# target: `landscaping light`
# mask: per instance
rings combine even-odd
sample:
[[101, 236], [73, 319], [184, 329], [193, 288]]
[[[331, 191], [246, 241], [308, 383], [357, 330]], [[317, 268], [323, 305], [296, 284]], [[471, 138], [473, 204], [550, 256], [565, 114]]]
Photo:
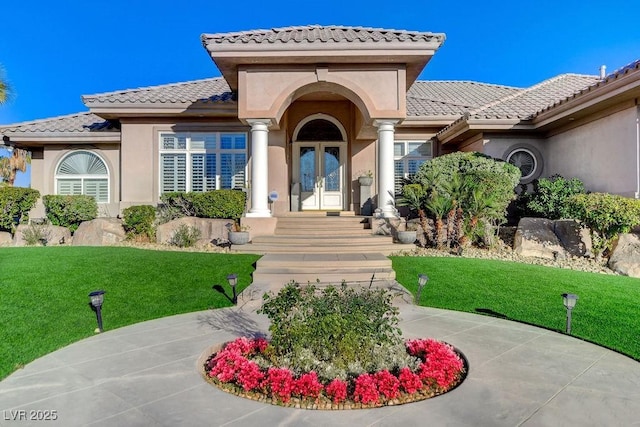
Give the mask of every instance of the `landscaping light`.
[[565, 293], [562, 294], [563, 300], [564, 305], [567, 310], [566, 333], [569, 334], [571, 333], [571, 317], [572, 311], [576, 304], [578, 297], [576, 294], [571, 294]]
[[89, 294], [91, 304], [95, 309], [97, 318], [98, 328], [96, 332], [103, 332], [102, 318], [101, 313], [101, 308], [103, 303], [104, 295], [105, 291], [101, 290], [97, 290], [99, 291], [94, 291]]
[[420, 300], [421, 293], [423, 289], [426, 285], [429, 279], [428, 275], [423, 274], [419, 274], [418, 277], [418, 290], [415, 303], [418, 304]]
[[227, 276], [227, 278], [228, 282], [232, 289], [233, 295], [232, 303], [235, 305], [237, 304], [237, 295], [236, 291], [237, 279], [237, 275], [235, 274], [231, 274]]

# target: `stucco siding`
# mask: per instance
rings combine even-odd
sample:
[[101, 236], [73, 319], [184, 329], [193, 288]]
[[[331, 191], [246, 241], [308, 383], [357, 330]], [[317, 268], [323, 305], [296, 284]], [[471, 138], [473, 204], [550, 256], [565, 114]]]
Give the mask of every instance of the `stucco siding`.
[[633, 107], [624, 110], [556, 135], [549, 138], [547, 142], [547, 175], [559, 174], [567, 178], [577, 177], [582, 180], [589, 191], [606, 192], [633, 197], [637, 190], [636, 186], [637, 168], [636, 128], [637, 110]]

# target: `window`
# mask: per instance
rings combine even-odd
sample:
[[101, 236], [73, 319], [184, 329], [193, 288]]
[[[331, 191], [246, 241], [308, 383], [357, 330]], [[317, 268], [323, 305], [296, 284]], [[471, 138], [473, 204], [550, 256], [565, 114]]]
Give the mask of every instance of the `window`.
[[247, 137], [246, 133], [168, 133], [162, 132], [160, 136], [160, 192], [189, 191], [201, 192], [218, 189], [229, 189], [245, 187]]
[[540, 176], [542, 171], [542, 157], [539, 151], [531, 145], [520, 144], [513, 147], [510, 147], [503, 158], [509, 163], [519, 168], [521, 172], [521, 178], [520, 182], [524, 184], [529, 183]]
[[56, 184], [56, 194], [61, 195], [86, 195], [93, 196], [98, 203], [109, 203], [109, 179], [108, 170], [104, 161], [97, 155], [88, 151], [75, 151], [64, 157], [57, 167], [55, 176]]
[[416, 173], [421, 164], [432, 158], [433, 154], [431, 141], [395, 141], [394, 146], [394, 160], [395, 182], [395, 193], [399, 194], [402, 188], [404, 180], [409, 178]]

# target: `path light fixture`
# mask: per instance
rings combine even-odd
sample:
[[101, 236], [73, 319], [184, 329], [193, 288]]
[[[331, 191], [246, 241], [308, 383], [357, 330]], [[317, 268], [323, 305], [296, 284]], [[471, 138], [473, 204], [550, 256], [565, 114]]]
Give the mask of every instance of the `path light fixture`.
[[564, 307], [567, 309], [566, 332], [567, 334], [571, 334], [571, 319], [572, 311], [576, 304], [578, 297], [576, 294], [564, 293], [563, 295], [562, 293]]
[[418, 291], [416, 297], [415, 303], [418, 304], [420, 300], [421, 294], [423, 289], [426, 285], [429, 280], [428, 276], [424, 274], [419, 274], [418, 277]]
[[232, 289], [233, 296], [232, 299], [232, 303], [237, 306], [237, 293], [236, 289], [237, 283], [237, 275], [235, 274], [231, 274], [227, 276], [227, 278], [228, 282]]
[[97, 318], [98, 328], [95, 333], [99, 333], [103, 332], [102, 318], [101, 313], [101, 309], [103, 302], [105, 290], [98, 290], [98, 291], [94, 291], [89, 294], [90, 301], [93, 308], [95, 309]]

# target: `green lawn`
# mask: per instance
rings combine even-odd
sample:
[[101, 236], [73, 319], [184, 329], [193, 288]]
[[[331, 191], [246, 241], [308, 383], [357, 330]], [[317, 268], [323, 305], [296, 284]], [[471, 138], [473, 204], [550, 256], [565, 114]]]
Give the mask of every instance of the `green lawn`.
[[[238, 292], [249, 285], [257, 256], [186, 252], [155, 251], [121, 247], [35, 247], [31, 248], [0, 248], [0, 375], [1, 380], [16, 368], [41, 356], [92, 334], [96, 326], [96, 317], [89, 305], [88, 293], [101, 288], [106, 291], [103, 309], [104, 329], [109, 330], [142, 321], [176, 314], [229, 306], [231, 292], [226, 279], [228, 274], [237, 273], [239, 277]], [[211, 289], [216, 284], [225, 286], [226, 296]]]
[[[146, 320], [187, 312], [231, 306], [226, 276], [231, 273], [239, 274], [239, 291], [249, 285], [257, 256], [185, 252], [155, 251], [121, 247], [36, 247], [32, 248], [0, 248], [0, 380], [21, 365], [92, 334], [96, 324], [95, 315], [89, 306], [88, 292], [99, 289], [106, 290], [103, 314], [105, 331]], [[564, 331], [566, 313], [560, 295], [565, 292], [578, 294], [580, 298], [574, 311], [573, 335], [619, 351], [640, 361], [640, 279], [579, 272], [517, 263], [461, 258], [392, 257], [398, 281], [415, 293], [418, 273], [427, 274], [431, 279], [422, 294], [421, 305], [499, 316], [559, 331]], [[212, 285], [224, 285], [226, 295], [213, 291]]]
[[443, 258], [392, 257], [393, 266], [397, 274], [397, 280], [415, 294], [418, 274], [427, 274], [430, 279], [421, 296], [420, 305], [477, 313], [488, 313], [513, 320], [532, 324], [564, 333], [566, 322], [566, 311], [562, 302], [561, 293], [573, 293], [579, 295], [579, 299], [573, 312], [572, 335], [618, 351], [640, 360], [640, 279], [575, 271], [509, 262], [449, 257]]

